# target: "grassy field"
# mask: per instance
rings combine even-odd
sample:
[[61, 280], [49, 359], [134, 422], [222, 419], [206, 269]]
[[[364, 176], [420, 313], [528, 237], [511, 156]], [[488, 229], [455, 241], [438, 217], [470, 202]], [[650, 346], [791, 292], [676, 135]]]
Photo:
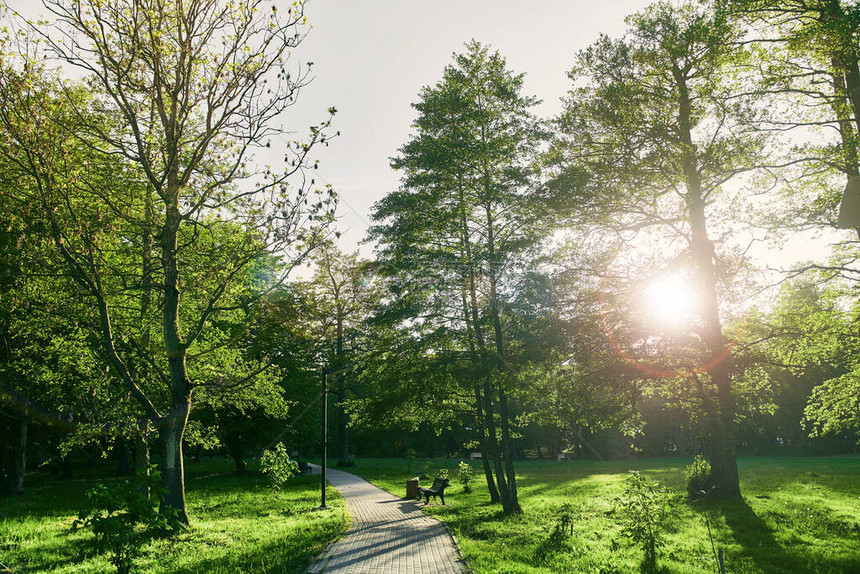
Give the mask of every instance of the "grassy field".
[[[331, 487], [327, 492], [328, 504], [334, 509], [322, 512], [313, 509], [319, 505], [319, 477], [294, 477], [277, 493], [272, 493], [261, 474], [252, 471], [242, 477], [232, 474], [232, 465], [224, 461], [203, 461], [186, 467], [187, 502], [192, 528], [174, 537], [148, 542], [135, 562], [135, 571], [151, 573], [169, 572], [232, 573], [301, 572], [319, 551], [346, 529], [349, 519], [342, 500]], [[109, 483], [113, 480], [101, 477], [99, 468], [80, 472], [74, 479], [62, 481], [44, 474], [29, 475], [25, 496], [0, 501], [0, 561], [14, 572], [94, 573], [116, 572], [106, 557], [93, 552], [91, 531], [70, 532], [69, 528], [79, 509], [85, 505], [85, 491], [97, 482]]]
[[[731, 573], [860, 573], [860, 456], [809, 458], [752, 458], [739, 461], [744, 503], [721, 507], [699, 503], [691, 504], [684, 500], [683, 468], [691, 461], [684, 459], [638, 459], [604, 462], [574, 461], [534, 461], [517, 463], [519, 494], [524, 513], [506, 518], [498, 505], [490, 505], [481, 466], [475, 462], [474, 492], [466, 494], [456, 480], [457, 460], [432, 460], [434, 468], [448, 468], [453, 485], [446, 491], [446, 506], [431, 503], [427, 510], [450, 526], [470, 566], [478, 573], [636, 572], [642, 569], [642, 551], [623, 536], [614, 500], [622, 493], [622, 482], [631, 468], [666, 486], [673, 493], [665, 526], [666, 544], [659, 550], [658, 571], [675, 573], [716, 572], [711, 543], [724, 550], [726, 570]], [[353, 471], [399, 497], [405, 495], [405, 478], [417, 475], [426, 462], [418, 459], [408, 468], [404, 459], [361, 459]], [[574, 504], [577, 514], [573, 535], [560, 540], [550, 535], [558, 515], [557, 509], [565, 502]]]

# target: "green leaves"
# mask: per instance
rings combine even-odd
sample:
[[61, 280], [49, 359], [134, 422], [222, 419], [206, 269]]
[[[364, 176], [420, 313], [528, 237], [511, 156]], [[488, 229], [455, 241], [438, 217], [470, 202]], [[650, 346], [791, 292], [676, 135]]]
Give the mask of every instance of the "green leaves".
[[290, 478], [298, 473], [298, 465], [290, 459], [289, 455], [285, 446], [279, 442], [272, 448], [264, 451], [261, 457], [260, 462], [261, 472], [268, 477], [271, 486], [273, 490], [279, 490], [286, 482]]
[[656, 567], [657, 551], [663, 544], [662, 524], [669, 510], [669, 497], [664, 487], [658, 483], [650, 482], [637, 471], [631, 471], [629, 475], [624, 482], [624, 490], [622, 495], [616, 499], [616, 510], [621, 516], [622, 532], [643, 548], [645, 555], [645, 564], [652, 569]]
[[175, 509], [165, 505], [159, 512], [158, 507], [163, 501], [166, 492], [161, 486], [161, 474], [153, 469], [145, 473], [139, 473], [134, 480], [124, 480], [110, 485], [100, 484], [87, 491], [89, 506], [79, 512], [78, 518], [72, 523], [72, 529], [89, 528], [94, 533], [97, 550], [110, 553], [111, 562], [121, 574], [130, 572], [135, 557], [140, 554], [141, 545], [147, 537], [178, 532], [184, 527], [177, 519]]

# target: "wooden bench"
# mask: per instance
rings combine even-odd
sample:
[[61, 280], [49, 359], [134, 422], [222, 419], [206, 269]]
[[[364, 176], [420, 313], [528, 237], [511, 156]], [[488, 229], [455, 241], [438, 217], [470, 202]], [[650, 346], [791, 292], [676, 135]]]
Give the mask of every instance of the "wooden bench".
[[418, 495], [417, 499], [420, 500], [423, 496], [425, 499], [425, 505], [429, 503], [430, 496], [434, 497], [439, 496], [443, 505], [445, 505], [444, 496], [444, 491], [450, 482], [448, 478], [436, 477], [431, 487], [429, 488], [418, 487]]

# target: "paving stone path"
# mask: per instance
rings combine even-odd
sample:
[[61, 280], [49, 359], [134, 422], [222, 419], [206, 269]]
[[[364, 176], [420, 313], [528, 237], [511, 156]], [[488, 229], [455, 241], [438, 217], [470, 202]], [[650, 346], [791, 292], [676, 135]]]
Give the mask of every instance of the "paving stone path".
[[352, 517], [352, 524], [341, 540], [334, 543], [309, 567], [307, 573], [346, 574], [399, 574], [464, 573], [468, 571], [455, 548], [451, 534], [443, 524], [420, 510], [421, 504], [411, 500], [400, 499], [349, 473], [327, 469], [328, 482], [345, 498], [347, 507]]

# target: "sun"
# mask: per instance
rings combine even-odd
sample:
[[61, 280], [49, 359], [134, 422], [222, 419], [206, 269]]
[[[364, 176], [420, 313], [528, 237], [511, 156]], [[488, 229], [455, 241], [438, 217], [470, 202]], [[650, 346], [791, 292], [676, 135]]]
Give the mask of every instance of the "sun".
[[648, 284], [643, 291], [643, 304], [649, 322], [658, 327], [665, 328], [679, 328], [689, 324], [693, 319], [696, 312], [697, 303], [695, 292], [690, 280], [685, 275], [677, 273], [661, 276]]

